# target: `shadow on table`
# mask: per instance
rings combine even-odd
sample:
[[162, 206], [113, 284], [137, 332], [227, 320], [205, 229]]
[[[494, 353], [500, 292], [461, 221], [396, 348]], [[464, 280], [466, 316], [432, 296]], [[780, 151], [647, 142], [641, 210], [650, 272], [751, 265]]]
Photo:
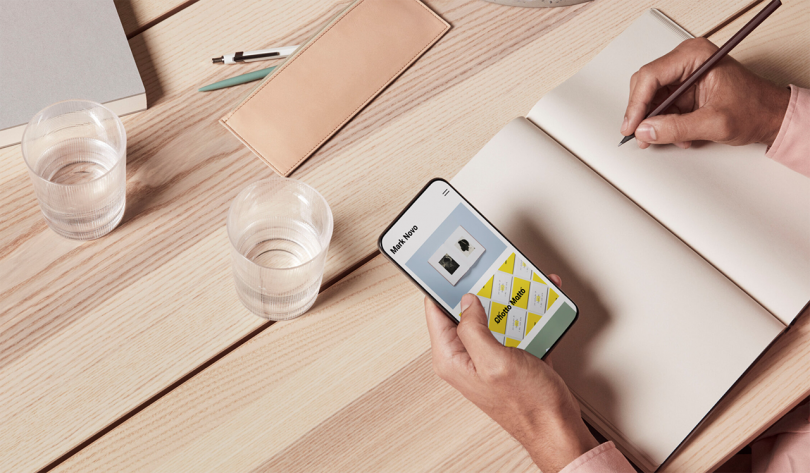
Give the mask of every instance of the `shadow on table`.
[[[144, 85], [147, 98], [147, 106], [151, 106], [161, 98], [163, 97], [163, 90], [157, 76], [155, 68], [149, 53], [149, 49], [144, 39], [142, 32], [147, 28], [155, 23], [155, 21], [127, 33], [127, 36], [136, 64]], [[122, 22], [125, 26], [134, 21], [135, 15], [132, 5], [132, 0], [117, 0], [115, 4]]]

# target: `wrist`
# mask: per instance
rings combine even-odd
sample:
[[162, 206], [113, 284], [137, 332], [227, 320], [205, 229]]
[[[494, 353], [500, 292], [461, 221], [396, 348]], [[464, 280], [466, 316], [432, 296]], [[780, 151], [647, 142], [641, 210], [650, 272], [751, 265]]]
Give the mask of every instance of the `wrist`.
[[545, 473], [551, 473], [559, 471], [583, 454], [596, 447], [599, 443], [590, 432], [580, 416], [570, 419], [559, 418], [550, 421], [551, 425], [545, 427], [541, 431], [549, 434], [533, 439], [529, 445], [524, 445], [532, 458], [533, 462]]

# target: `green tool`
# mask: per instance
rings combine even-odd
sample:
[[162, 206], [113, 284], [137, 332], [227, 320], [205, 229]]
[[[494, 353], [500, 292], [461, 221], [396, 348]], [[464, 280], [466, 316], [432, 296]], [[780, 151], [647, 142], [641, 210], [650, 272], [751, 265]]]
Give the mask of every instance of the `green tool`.
[[263, 79], [265, 77], [273, 71], [278, 66], [274, 66], [233, 77], [208, 85], [198, 89], [201, 92], [205, 92], [225, 88], [242, 84]]

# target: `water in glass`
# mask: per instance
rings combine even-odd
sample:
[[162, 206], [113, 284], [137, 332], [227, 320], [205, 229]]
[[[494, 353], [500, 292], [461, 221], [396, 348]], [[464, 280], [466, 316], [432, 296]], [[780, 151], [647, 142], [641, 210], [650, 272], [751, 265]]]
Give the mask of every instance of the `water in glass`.
[[73, 138], [58, 143], [45, 150], [37, 162], [37, 168], [33, 171], [45, 181], [41, 186], [49, 188], [43, 195], [39, 195], [42, 212], [51, 227], [59, 233], [70, 238], [94, 238], [108, 233], [121, 221], [125, 207], [125, 164], [110, 145], [97, 139], [87, 138]]
[[305, 184], [295, 180], [273, 177], [249, 185], [236, 197], [229, 211], [227, 227], [230, 240], [236, 291], [244, 305], [255, 314], [274, 320], [286, 320], [302, 314], [314, 304], [321, 284], [326, 257], [333, 227], [331, 210], [321, 195]]
[[84, 100], [69, 100], [50, 105], [36, 114], [27, 125], [21, 142], [23, 155], [43, 214], [49, 226], [60, 235], [75, 239], [91, 239], [98, 238], [112, 231], [123, 218], [125, 206], [126, 176], [126, 134], [122, 122], [112, 111], [97, 103]]

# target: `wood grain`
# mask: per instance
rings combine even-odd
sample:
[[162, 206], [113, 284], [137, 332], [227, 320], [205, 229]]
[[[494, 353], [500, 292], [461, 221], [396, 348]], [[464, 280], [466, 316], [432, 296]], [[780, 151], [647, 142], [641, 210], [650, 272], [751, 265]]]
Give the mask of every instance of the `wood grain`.
[[[239, 306], [230, 279], [223, 225], [228, 204], [242, 186], [271, 173], [216, 122], [251, 86], [201, 94], [196, 87], [233, 75], [235, 69], [210, 65], [211, 53], [302, 41], [339, 8], [338, 2], [292, 1], [246, 2], [237, 9], [227, 2], [201, 0], [134, 36], [130, 43], [146, 87], [150, 110], [123, 118], [128, 133], [127, 212], [123, 224], [106, 238], [90, 242], [73, 242], [56, 237], [43, 223], [17, 146], [0, 150], [0, 375], [0, 470], [22, 471], [42, 468], [263, 324]], [[455, 28], [293, 175], [317, 187], [332, 205], [336, 223], [325, 279], [330, 282], [373, 254], [378, 233], [422, 184], [435, 175], [450, 177], [507, 121], [526, 112], [542, 95], [576, 71], [652, 2], [600, 1], [568, 8], [523, 10], [498, 6], [474, 0], [439, 0], [428, 2]], [[715, 0], [695, 6], [671, 0], [654, 4], [693, 32], [701, 35], [749, 1]], [[300, 342], [295, 356], [308, 356], [308, 345]], [[289, 431], [289, 442], [303, 434]], [[268, 67], [266, 62], [239, 71]]]
[[[429, 341], [423, 320], [422, 297], [408, 279], [379, 256], [322, 294], [315, 308], [308, 316], [274, 325], [122, 425], [57, 467], [56, 471], [216, 470], [229, 471], [388, 471], [406, 469], [410, 471], [537, 471], [522, 448], [490, 419], [433, 374], [429, 354]], [[301, 351], [303, 342], [310, 348]]]
[[[784, 0], [783, 5], [777, 10], [732, 51], [731, 56], [756, 73], [784, 87], [791, 83], [806, 88], [810, 87], [810, 61], [808, 57], [810, 46], [810, 2], [803, 0]], [[723, 44], [758, 12], [764, 7], [764, 3], [753, 8], [709, 37], [718, 46]]]
[[[216, 40], [214, 46], [197, 37], [184, 40], [160, 28], [162, 24], [194, 32], [196, 27], [215, 28], [228, 6], [215, 3], [208, 23], [203, 3], [169, 19], [130, 41], [141, 73], [152, 71], [144, 77], [151, 109], [123, 119], [128, 132], [127, 213], [121, 226], [102, 240], [77, 242], [57, 238], [43, 223], [17, 146], [0, 151], [0, 208], [4, 208], [0, 226], [0, 416], [0, 471], [25, 471], [42, 468], [264, 323], [241, 307], [233, 292], [223, 220], [229, 203], [244, 184], [272, 173], [216, 123], [216, 119], [245, 92], [235, 89], [212, 95], [197, 94], [193, 81], [210, 82], [218, 78], [199, 75], [196, 79], [180, 73], [184, 66], [193, 75], [195, 68], [221, 78], [233, 73], [210, 65], [209, 50], [230, 50]], [[302, 37], [322, 23], [332, 12], [332, 4], [309, 4], [292, 11]], [[255, 41], [272, 21], [255, 20], [249, 32], [233, 31], [228, 41]], [[161, 61], [186, 83], [163, 81]], [[332, 262], [328, 274], [335, 276], [345, 269]], [[187, 55], [178, 54], [177, 47], [198, 50]], [[209, 297], [201, 307], [199, 288]], [[201, 286], [186, 286], [195, 279]]]
[[411, 471], [465, 472], [470, 471], [538, 471], [519, 444], [501, 428], [457, 392], [433, 374], [430, 352], [426, 351], [396, 373], [323, 422], [282, 451], [255, 468], [255, 472], [274, 471], [396, 471], [406, 464]]
[[194, 3], [199, 0], [114, 0], [115, 5], [123, 27], [128, 38], [132, 37]]
[[[485, 415], [431, 373], [429, 343], [422, 319], [422, 296], [403, 275], [379, 256], [322, 294], [315, 310], [306, 317], [272, 326], [160, 400], [57, 467], [56, 471], [134, 471], [139, 470], [212, 469], [228, 471], [392, 471], [408, 464], [407, 471], [536, 471], [526, 451]], [[804, 314], [741, 380], [679, 452], [666, 463], [661, 471], [710, 471], [798, 402], [810, 389], [806, 366], [810, 357], [810, 314]], [[330, 348], [302, 350], [299, 344], [282, 344], [321, 326], [329, 326]], [[379, 383], [366, 390], [356, 390], [356, 371], [364, 371]], [[374, 334], [375, 343], [357, 342], [351, 333], [357, 326]], [[298, 363], [322, 365], [316, 375], [303, 373]], [[294, 380], [287, 380], [287, 359], [295, 360]], [[352, 367], [336, 384], [330, 376]], [[294, 405], [289, 403], [276, 389], [295, 397]], [[306, 413], [307, 426], [298, 417], [300, 410]], [[341, 345], [346, 342], [356, 344], [347, 352]], [[209, 455], [203, 452], [208, 448], [216, 450]], [[396, 370], [403, 358], [409, 360]]]

